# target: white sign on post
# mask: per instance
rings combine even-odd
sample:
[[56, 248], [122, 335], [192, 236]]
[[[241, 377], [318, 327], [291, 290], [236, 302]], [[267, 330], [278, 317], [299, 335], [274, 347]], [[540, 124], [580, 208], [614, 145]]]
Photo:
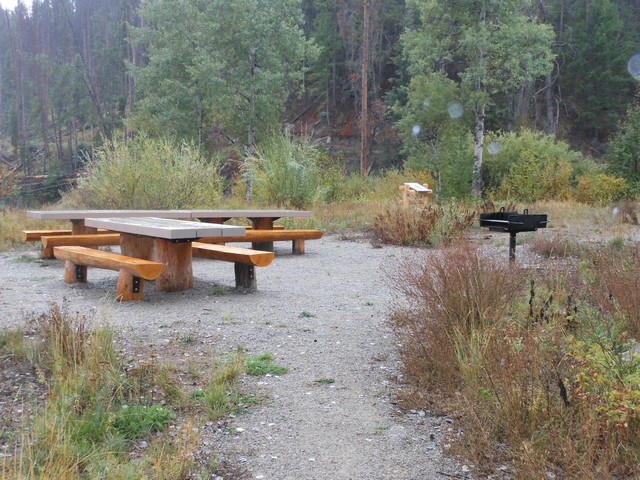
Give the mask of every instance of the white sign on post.
[[414, 183], [408, 182], [404, 184], [408, 186], [413, 190], [419, 192], [431, 192], [431, 190], [418, 183]]

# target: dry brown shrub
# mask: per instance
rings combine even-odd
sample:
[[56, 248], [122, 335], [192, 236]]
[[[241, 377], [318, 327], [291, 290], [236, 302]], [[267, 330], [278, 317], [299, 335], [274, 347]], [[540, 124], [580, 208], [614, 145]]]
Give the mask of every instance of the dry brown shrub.
[[34, 362], [46, 368], [60, 368], [64, 370], [72, 370], [82, 364], [88, 350], [89, 338], [89, 332], [87, 328], [87, 318], [81, 315], [69, 313], [67, 304], [51, 303], [49, 310], [29, 320], [35, 328], [38, 335], [42, 340], [39, 351], [35, 353]]
[[474, 327], [485, 326], [498, 320], [521, 287], [523, 276], [519, 269], [503, 262], [495, 262], [467, 243], [446, 248], [439, 252], [430, 252], [404, 262], [396, 272], [390, 272], [392, 285], [399, 294], [399, 300], [390, 318], [391, 324], [402, 343], [400, 352], [405, 374], [423, 388], [450, 391], [460, 382], [459, 369], [455, 351], [455, 339], [457, 335], [468, 335]]
[[613, 314], [621, 314], [624, 318], [629, 333], [637, 338], [640, 334], [640, 243], [635, 243], [619, 246], [613, 244], [606, 247], [592, 249], [589, 255], [594, 274], [589, 287], [592, 297], [603, 311]]
[[478, 204], [476, 208], [479, 212], [494, 212], [499, 211], [504, 207], [504, 211], [511, 212], [518, 210], [515, 203], [509, 203], [502, 205], [498, 205], [491, 200], [486, 201]]
[[528, 243], [529, 250], [532, 252], [547, 258], [561, 258], [578, 255], [580, 251], [579, 246], [573, 241], [569, 239], [561, 237], [560, 235], [549, 236], [545, 235], [538, 235], [533, 240]]
[[476, 212], [468, 209], [461, 205], [449, 204], [442, 206], [435, 206], [404, 208], [400, 206], [388, 206], [380, 213], [375, 216], [373, 221], [372, 230], [375, 236], [381, 243], [395, 245], [429, 246], [446, 245], [453, 243], [460, 239], [465, 231], [475, 223]]
[[620, 221], [627, 224], [634, 225], [638, 225], [638, 207], [637, 203], [629, 201], [624, 201], [619, 204], [618, 209], [618, 213]]

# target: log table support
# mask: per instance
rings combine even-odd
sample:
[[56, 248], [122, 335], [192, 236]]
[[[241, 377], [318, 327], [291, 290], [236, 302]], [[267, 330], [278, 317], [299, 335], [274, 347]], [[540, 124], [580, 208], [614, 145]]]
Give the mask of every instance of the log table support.
[[150, 237], [126, 234], [120, 234], [120, 242], [121, 252], [126, 255], [137, 258], [149, 260], [153, 259], [154, 243], [154, 239]]
[[98, 229], [93, 227], [89, 227], [85, 225], [84, 219], [71, 219], [72, 227], [72, 235], [91, 234], [97, 234]]
[[[273, 230], [273, 223], [274, 219], [270, 217], [253, 217], [255, 218], [250, 218], [252, 225], [253, 230]], [[274, 252], [274, 241], [266, 241], [264, 242], [253, 242], [251, 247], [255, 250]]]
[[192, 256], [192, 245], [190, 241], [186, 242], [177, 242], [158, 238], [155, 239], [154, 260], [162, 263], [166, 266], [156, 280], [156, 287], [161, 290], [169, 292], [186, 290], [193, 287]]
[[169, 292], [186, 290], [192, 288], [193, 284], [191, 242], [169, 240], [129, 234], [121, 234], [121, 240], [120, 244], [122, 253], [129, 256], [163, 263], [165, 267], [160, 275], [155, 281], [158, 289]]

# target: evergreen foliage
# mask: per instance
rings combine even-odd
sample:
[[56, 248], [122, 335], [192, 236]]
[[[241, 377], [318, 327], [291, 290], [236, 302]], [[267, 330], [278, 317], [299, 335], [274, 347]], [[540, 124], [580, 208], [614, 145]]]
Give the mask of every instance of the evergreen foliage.
[[640, 183], [640, 97], [628, 108], [626, 121], [622, 125], [620, 129], [614, 137], [611, 142], [612, 151], [608, 157], [610, 171], [613, 173], [626, 179], [633, 188], [636, 195], [637, 193], [636, 189]]
[[[478, 189], [483, 154], [484, 130], [511, 131], [524, 127], [552, 132], [589, 153], [606, 151], [604, 143], [623, 117], [632, 96], [633, 79], [625, 67], [639, 39], [640, 8], [636, 0], [515, 0], [459, 2], [439, 0], [371, 0], [369, 50], [363, 53], [363, 3], [338, 0], [213, 0], [74, 0], [34, 0], [30, 10], [22, 2], [11, 11], [0, 10], [0, 156], [21, 175], [70, 175], [82, 166], [76, 151], [84, 143], [89, 150], [132, 132], [187, 140], [208, 151], [235, 150], [234, 155], [265, 140], [269, 132], [291, 121], [299, 130], [328, 139], [328, 151], [344, 152], [344, 167], [357, 153], [350, 146], [360, 123], [362, 60], [368, 56], [370, 150], [375, 168], [401, 167], [406, 158], [411, 166], [442, 171], [442, 195], [460, 195], [468, 183], [469, 153], [462, 153], [461, 142], [440, 131], [437, 153], [420, 152], [403, 124], [423, 114], [414, 98], [435, 71], [457, 85], [459, 101], [465, 108], [465, 120], [474, 119], [476, 125], [460, 127], [474, 134], [475, 185]], [[404, 144], [400, 147], [392, 123], [397, 125]]]

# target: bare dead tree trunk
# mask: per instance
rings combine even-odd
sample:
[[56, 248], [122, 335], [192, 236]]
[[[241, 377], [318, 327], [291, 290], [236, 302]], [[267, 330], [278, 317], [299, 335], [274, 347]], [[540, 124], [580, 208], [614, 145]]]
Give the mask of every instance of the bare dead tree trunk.
[[14, 77], [16, 93], [16, 105], [18, 120], [18, 132], [20, 152], [25, 175], [31, 175], [31, 168], [28, 156], [28, 135], [26, 122], [24, 89], [23, 78], [23, 72], [22, 53], [20, 45], [18, 44], [19, 34], [15, 35], [11, 28], [9, 15], [9, 11], [5, 10], [6, 19], [8, 31], [12, 58], [14, 66]]
[[80, 58], [83, 77], [83, 79], [97, 114], [100, 128], [106, 139], [111, 143], [112, 137], [112, 132], [105, 119], [104, 113], [95, 88], [92, 81], [91, 76], [85, 55], [67, 8], [65, 4], [61, 1], [61, 5], [66, 17], [67, 22], [72, 35], [77, 52]]
[[361, 79], [362, 83], [361, 94], [362, 99], [361, 122], [361, 149], [360, 172], [362, 176], [367, 176], [367, 168], [368, 112], [368, 86], [367, 82], [368, 78], [369, 37], [369, 0], [364, 0], [363, 7], [363, 14], [364, 22], [363, 26], [362, 57], [362, 70]]
[[474, 146], [474, 163], [472, 179], [472, 190], [475, 197], [480, 197], [482, 193], [482, 170], [483, 156], [484, 134], [485, 106], [484, 103], [476, 106], [475, 113]]

